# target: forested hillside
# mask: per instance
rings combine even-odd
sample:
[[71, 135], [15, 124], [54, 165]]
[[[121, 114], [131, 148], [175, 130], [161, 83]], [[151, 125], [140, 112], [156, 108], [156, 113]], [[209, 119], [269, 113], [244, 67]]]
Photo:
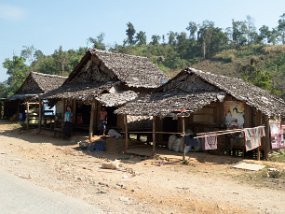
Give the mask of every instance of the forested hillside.
[[[215, 26], [214, 22], [206, 20], [202, 23], [189, 22], [185, 27], [185, 32], [176, 32], [170, 31], [164, 35], [152, 35], [150, 39], [147, 39], [146, 32], [136, 30], [134, 25], [129, 22], [126, 27], [126, 38], [122, 44], [118, 44], [112, 47], [107, 47], [104, 41], [104, 35], [103, 33], [94, 38], [93, 37], [87, 38], [94, 48], [137, 55], [147, 56], [164, 71], [170, 76], [172, 76], [185, 67], [190, 66], [206, 71], [240, 77], [275, 94], [284, 96], [285, 92], [285, 12], [277, 22], [276, 27], [270, 29], [269, 27], [264, 25], [258, 29], [255, 27], [253, 19], [249, 16], [243, 21], [232, 20], [232, 26], [225, 29]], [[8, 96], [15, 92], [22, 82], [29, 71], [63, 75], [68, 75], [73, 69], [87, 50], [87, 47], [82, 47], [76, 50], [70, 50], [64, 51], [61, 46], [50, 55], [44, 55], [42, 51], [32, 47], [24, 47], [21, 54], [10, 59], [6, 59], [3, 65], [7, 70], [9, 76], [8, 80], [0, 85], [0, 96]]]

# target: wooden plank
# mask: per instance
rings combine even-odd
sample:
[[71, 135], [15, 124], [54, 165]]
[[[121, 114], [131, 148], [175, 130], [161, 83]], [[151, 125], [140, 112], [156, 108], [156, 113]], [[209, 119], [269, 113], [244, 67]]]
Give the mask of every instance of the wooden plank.
[[91, 143], [93, 135], [94, 120], [95, 103], [95, 101], [93, 101], [91, 105], [91, 114], [90, 118], [89, 131], [89, 140]]
[[156, 116], [153, 116], [153, 127], [152, 125], [153, 134], [152, 132], [153, 138], [153, 156], [155, 154], [156, 150]]
[[128, 130], [127, 119], [127, 115], [124, 115], [124, 121], [125, 135], [125, 152], [127, 152], [128, 146]]
[[[150, 131], [128, 131], [129, 134], [151, 134], [154, 132]], [[172, 134], [182, 135], [182, 133], [180, 132], [169, 132], [157, 131], [154, 133], [159, 134], [167, 134], [174, 135]], [[122, 134], [125, 134], [125, 131], [121, 131]]]

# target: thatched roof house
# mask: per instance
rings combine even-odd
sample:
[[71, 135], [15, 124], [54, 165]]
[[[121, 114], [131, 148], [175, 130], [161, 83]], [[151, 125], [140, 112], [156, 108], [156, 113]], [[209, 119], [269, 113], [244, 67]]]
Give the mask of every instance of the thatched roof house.
[[141, 89], [151, 89], [159, 87], [167, 79], [165, 75], [145, 57], [116, 53], [94, 49], [90, 49], [85, 55], [61, 87], [44, 95], [44, 98], [51, 99], [70, 99], [79, 100], [87, 102], [95, 99], [107, 106], [117, 106], [134, 99], [137, 97], [137, 92]]
[[251, 84], [247, 83], [240, 79], [206, 72], [192, 68], [186, 68], [170, 81], [159, 88], [157, 92], [150, 95], [143, 96], [132, 102], [128, 103], [124, 106], [115, 111], [118, 114], [137, 115], [160, 116], [165, 116], [171, 113], [184, 111], [191, 113], [199, 110], [213, 102], [218, 102], [220, 97], [224, 97], [225, 95], [229, 95], [239, 101], [241, 101], [261, 112], [265, 115], [269, 116], [274, 116], [285, 115], [285, 102], [280, 98], [273, 95], [266, 91]]
[[[227, 135], [226, 130], [236, 128], [238, 133], [244, 128], [256, 128], [259, 126], [265, 126], [266, 134], [266, 139], [263, 137], [261, 145], [258, 149], [256, 156], [260, 160], [262, 150], [266, 159], [270, 150], [270, 137], [269, 128], [272, 121], [276, 126], [280, 125], [280, 119], [285, 116], [285, 102], [280, 98], [273, 95], [266, 91], [251, 84], [247, 83], [240, 79], [206, 72], [192, 68], [186, 68], [175, 77], [160, 87], [154, 93], [143, 95], [119, 108], [114, 112], [120, 115], [149, 116], [153, 116], [153, 124], [152, 129], [153, 139], [153, 151], [155, 151], [156, 139], [157, 138], [158, 143], [165, 143], [169, 134], [175, 133], [184, 136], [186, 128], [196, 133], [213, 133], [223, 135], [219, 137], [217, 154], [235, 154], [234, 150], [241, 150], [245, 156], [244, 149], [244, 145], [238, 135]], [[129, 142], [126, 140], [126, 148]]]
[[30, 72], [30, 73], [24, 81], [20, 88], [19, 88], [13, 96], [8, 99], [12, 100], [30, 98], [35, 98], [42, 94], [55, 89], [62, 85], [63, 83], [66, 79], [66, 77], [64, 77], [56, 75], [52, 75], [34, 72]]

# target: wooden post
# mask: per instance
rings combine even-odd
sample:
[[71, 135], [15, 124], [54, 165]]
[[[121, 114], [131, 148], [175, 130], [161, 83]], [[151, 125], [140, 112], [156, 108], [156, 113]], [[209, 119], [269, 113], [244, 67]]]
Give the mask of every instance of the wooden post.
[[27, 100], [26, 105], [26, 111], [27, 111], [26, 115], [27, 125], [27, 129], [29, 129], [29, 103]]
[[93, 135], [94, 120], [95, 103], [95, 101], [92, 101], [91, 108], [90, 124], [89, 127], [89, 140], [91, 143]]
[[182, 136], [183, 150], [183, 161], [185, 161], [185, 155], [184, 151], [185, 147], [185, 117], [182, 117]]
[[[262, 125], [262, 116], [261, 112], [258, 111], [257, 113], [258, 119], [259, 123], [258, 121], [259, 124], [257, 125]], [[261, 147], [260, 145], [257, 149], [257, 160], [260, 161], [261, 151]]]
[[265, 146], [264, 151], [265, 160], [268, 160], [268, 156], [270, 149], [271, 140], [270, 129], [269, 123], [269, 119], [267, 116], [266, 123], [266, 127], [265, 125], [266, 133], [266, 142]]
[[40, 98], [39, 99], [39, 132], [41, 130], [42, 116], [42, 102]]
[[124, 115], [124, 120], [125, 134], [125, 152], [127, 152], [128, 146], [128, 130], [127, 119], [127, 115]]
[[153, 116], [153, 123], [152, 128], [153, 142], [153, 156], [155, 154], [156, 150], [156, 116]]
[[77, 124], [76, 121], [77, 123], [76, 119], [77, 115], [76, 114], [76, 100], [72, 100], [72, 116], [73, 114], [72, 120], [72, 122], [76, 128]]

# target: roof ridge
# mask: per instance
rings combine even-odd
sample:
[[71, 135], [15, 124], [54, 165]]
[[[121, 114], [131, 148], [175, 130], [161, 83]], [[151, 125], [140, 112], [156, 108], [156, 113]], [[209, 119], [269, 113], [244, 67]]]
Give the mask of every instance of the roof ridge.
[[128, 54], [118, 52], [114, 52], [106, 50], [102, 50], [94, 48], [90, 49], [89, 50], [91, 54], [95, 54], [99, 52], [104, 53], [119, 55], [132, 57], [137, 58], [149, 59], [149, 58], [145, 56], [141, 56]]
[[42, 76], [55, 77], [62, 78], [66, 79], [68, 77], [60, 76], [61, 75], [48, 74], [37, 72], [31, 71], [30, 73], [33, 75], [34, 74]]

